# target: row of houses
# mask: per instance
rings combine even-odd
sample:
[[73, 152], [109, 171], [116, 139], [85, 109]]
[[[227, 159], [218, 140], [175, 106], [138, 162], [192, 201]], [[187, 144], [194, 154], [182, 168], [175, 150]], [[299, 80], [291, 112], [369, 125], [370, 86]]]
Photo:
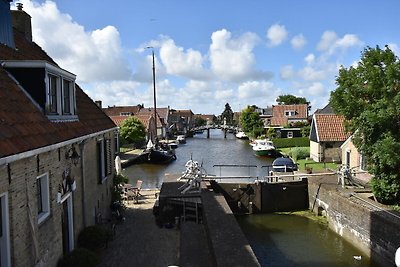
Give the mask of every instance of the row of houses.
[[352, 136], [345, 128], [345, 120], [343, 116], [335, 114], [332, 108], [329, 104], [323, 108], [316, 110], [312, 116], [308, 116], [309, 108], [308, 104], [298, 104], [294, 105], [273, 105], [272, 107], [256, 109], [264, 123], [264, 129], [273, 128], [278, 132], [280, 137], [284, 138], [301, 137], [300, 128], [294, 127], [299, 124], [311, 124], [310, 137], [310, 158], [317, 162], [334, 162], [344, 164], [361, 173], [357, 176], [362, 180], [369, 180], [370, 176], [367, 172], [366, 159], [357, 149], [352, 142]]
[[62, 68], [36, 44], [32, 41], [31, 18], [19, 4], [18, 10], [10, 10], [10, 0], [0, 0], [0, 187], [0, 266], [55, 266], [61, 257], [75, 248], [79, 232], [87, 226], [95, 224], [95, 219], [100, 213], [109, 216], [114, 168], [114, 159], [116, 151], [117, 127], [113, 122], [89, 97], [76, 82], [76, 75]]
[[[100, 214], [109, 215], [113, 187], [112, 180], [115, 172], [114, 159], [118, 149], [118, 126], [128, 117], [135, 116], [141, 120], [147, 128], [149, 133], [157, 131], [157, 135], [161, 138], [165, 137], [173, 130], [184, 132], [193, 126], [196, 116], [212, 124], [215, 119], [215, 115], [195, 115], [189, 110], [173, 110], [168, 107], [157, 109], [157, 118], [154, 118], [154, 110], [141, 105], [126, 107], [101, 107], [101, 102], [94, 103], [76, 82], [76, 75], [62, 68], [36, 44], [32, 41], [31, 18], [20, 5], [17, 10], [10, 10], [10, 0], [0, 0], [0, 205], [0, 266], [54, 266], [61, 257], [75, 248], [79, 232], [86, 227], [95, 224], [97, 218]], [[364, 169], [364, 159], [356, 150], [352, 144], [350, 135], [346, 133], [343, 124], [343, 117], [336, 116], [328, 106], [312, 115], [310, 142], [311, 157], [316, 161], [341, 161]], [[277, 105], [259, 112], [265, 123], [265, 127], [282, 128], [287, 125], [308, 121], [308, 105]], [[155, 119], [157, 123], [157, 129], [151, 128]]]
[[[98, 105], [114, 122], [117, 126], [121, 126], [124, 121], [130, 117], [135, 117], [142, 122], [146, 129], [148, 140], [152, 136], [156, 136], [160, 139], [164, 139], [175, 133], [179, 133], [186, 134], [194, 125], [194, 113], [190, 110], [179, 110], [171, 109], [169, 106], [165, 108], [157, 108], [155, 113], [153, 108], [145, 108], [144, 105], [128, 106], [115, 106], [104, 108], [102, 106], [101, 101], [95, 101]], [[154, 120], [156, 115], [156, 130], [154, 127]]]

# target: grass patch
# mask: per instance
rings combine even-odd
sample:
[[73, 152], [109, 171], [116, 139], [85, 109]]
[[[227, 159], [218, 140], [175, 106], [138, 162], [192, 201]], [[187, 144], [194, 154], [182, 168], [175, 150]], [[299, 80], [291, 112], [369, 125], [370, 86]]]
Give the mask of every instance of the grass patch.
[[120, 147], [120, 151], [121, 153], [125, 153], [130, 151], [135, 150], [135, 148], [134, 144], [125, 144], [121, 146]]
[[[310, 159], [299, 159], [295, 161], [298, 165], [299, 169], [299, 171], [305, 171], [305, 166], [312, 168], [312, 171], [323, 171], [329, 168], [330, 169], [337, 170], [338, 166], [338, 164], [334, 163], [319, 163], [314, 161]], [[286, 148], [280, 148], [279, 151], [283, 154], [291, 157], [293, 148], [294, 149], [308, 149], [309, 152], [309, 147], [290, 147]]]

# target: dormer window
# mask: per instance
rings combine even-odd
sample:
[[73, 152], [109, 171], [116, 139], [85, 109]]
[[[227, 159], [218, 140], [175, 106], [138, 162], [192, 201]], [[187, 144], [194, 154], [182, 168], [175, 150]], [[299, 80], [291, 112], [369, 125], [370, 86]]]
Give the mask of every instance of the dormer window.
[[61, 119], [75, 115], [75, 98], [74, 81], [67, 78], [59, 74], [58, 75], [52, 72], [47, 72], [47, 98], [46, 113], [50, 118]]
[[286, 110], [285, 112], [285, 116], [288, 117], [295, 116], [296, 115], [296, 111], [294, 110]]
[[14, 77], [19, 83], [24, 90], [41, 110], [45, 113], [50, 120], [55, 121], [74, 121], [78, 120], [76, 109], [75, 82], [76, 76], [71, 73], [45, 61], [26, 60], [28, 61], [3, 61], [2, 64]]

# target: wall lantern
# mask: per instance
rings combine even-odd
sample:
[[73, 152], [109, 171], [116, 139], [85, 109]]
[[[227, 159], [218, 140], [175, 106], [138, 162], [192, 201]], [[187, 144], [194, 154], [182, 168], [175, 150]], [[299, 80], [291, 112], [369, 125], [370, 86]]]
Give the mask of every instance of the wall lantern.
[[75, 149], [73, 145], [66, 153], [65, 155], [66, 159], [71, 159], [72, 163], [76, 166], [79, 162], [80, 156]]

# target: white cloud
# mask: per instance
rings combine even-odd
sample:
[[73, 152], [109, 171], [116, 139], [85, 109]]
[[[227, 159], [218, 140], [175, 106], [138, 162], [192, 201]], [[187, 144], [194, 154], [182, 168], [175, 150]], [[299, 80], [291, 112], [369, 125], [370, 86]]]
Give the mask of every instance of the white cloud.
[[280, 76], [282, 80], [288, 80], [292, 79], [295, 75], [295, 73], [292, 65], [288, 65], [281, 67], [280, 72]]
[[308, 54], [304, 59], [307, 64], [309, 65], [314, 63], [316, 59], [315, 55], [313, 54]]
[[393, 43], [389, 43], [388, 45], [391, 50], [396, 54], [396, 56], [400, 57], [400, 48], [397, 44]]
[[339, 49], [345, 50], [346, 49], [352, 47], [358, 46], [362, 46], [363, 42], [356, 36], [358, 35], [350, 34], [346, 34], [341, 38], [339, 38], [335, 32], [331, 31], [325, 31], [321, 37], [321, 39], [317, 46], [317, 50], [328, 53], [328, 54], [332, 54]]
[[169, 38], [165, 38], [161, 41], [160, 48], [160, 58], [162, 62], [165, 67], [167, 74], [182, 76], [192, 79], [208, 79], [210, 75], [203, 67], [204, 60], [202, 54], [198, 51], [191, 49], [187, 49], [186, 51], [181, 47], [176, 46], [175, 41]]
[[245, 99], [252, 98], [263, 98], [267, 96], [268, 94], [273, 93], [274, 86], [271, 82], [267, 82], [249, 81], [251, 82], [246, 82], [242, 84], [238, 87], [239, 98], [247, 98]]
[[233, 38], [230, 32], [225, 29], [223, 29], [213, 33], [211, 37], [212, 41], [209, 50], [211, 68], [218, 80], [233, 81], [231, 82], [254, 79], [269, 79], [272, 75], [267, 72], [263, 72], [255, 70], [255, 58], [253, 51], [254, 46], [259, 42], [259, 38], [256, 34], [248, 32], [243, 34], [237, 38]]
[[284, 42], [287, 39], [288, 33], [285, 27], [285, 26], [277, 24], [273, 24], [267, 31], [268, 46], [277, 46]]
[[108, 26], [91, 32], [85, 31], [84, 27], [73, 21], [70, 15], [59, 12], [55, 2], [47, 1], [42, 4], [38, 4], [27, 0], [22, 0], [25, 9], [32, 17], [32, 26], [33, 38], [60, 66], [76, 74], [78, 80], [86, 82], [104, 80], [119, 80], [128, 78], [130, 74], [127, 63], [124, 59], [118, 30], [113, 26]]
[[304, 34], [301, 34], [297, 35], [291, 39], [291, 44], [294, 49], [299, 50], [303, 48], [306, 44], [307, 43], [306, 38], [302, 35]]
[[318, 70], [312, 67], [308, 66], [300, 70], [299, 71], [299, 76], [306, 81], [311, 81], [322, 80], [326, 78], [326, 72], [322, 70]]
[[308, 88], [307, 93], [312, 96], [316, 96], [321, 95], [325, 92], [325, 89], [323, 84], [319, 82], [314, 82], [316, 83], [312, 83], [310, 87]]

